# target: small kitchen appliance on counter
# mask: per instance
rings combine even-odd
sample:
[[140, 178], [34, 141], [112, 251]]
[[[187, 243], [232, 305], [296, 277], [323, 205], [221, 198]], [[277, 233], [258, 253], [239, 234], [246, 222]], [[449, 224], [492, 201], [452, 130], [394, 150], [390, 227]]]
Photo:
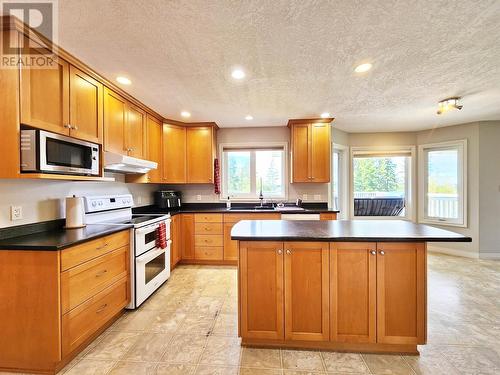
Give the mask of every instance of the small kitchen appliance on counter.
[[170, 277], [170, 249], [171, 245], [170, 236], [170, 215], [132, 215], [133, 197], [129, 194], [123, 195], [93, 196], [84, 196], [85, 212], [85, 221], [87, 225], [97, 224], [116, 225], [128, 225], [133, 224], [131, 231], [130, 251], [131, 265], [131, 304], [126, 308], [133, 309], [138, 307]]
[[177, 208], [181, 207], [181, 191], [156, 191], [154, 194], [154, 200], [156, 206], [162, 209]]

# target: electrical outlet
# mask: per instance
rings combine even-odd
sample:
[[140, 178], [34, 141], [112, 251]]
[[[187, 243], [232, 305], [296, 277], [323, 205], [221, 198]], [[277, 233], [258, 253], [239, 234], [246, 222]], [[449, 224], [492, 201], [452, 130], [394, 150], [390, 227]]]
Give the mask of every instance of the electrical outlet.
[[201, 201], [202, 200], [202, 196], [200, 195], [196, 195], [196, 199], [197, 201]]
[[320, 201], [321, 199], [321, 195], [319, 194], [315, 194], [314, 196], [314, 200], [316, 201]]
[[22, 206], [11, 206], [11, 221], [20, 220], [23, 218]]
[[302, 200], [305, 201], [309, 200], [308, 199], [308, 194], [303, 194], [302, 196]]

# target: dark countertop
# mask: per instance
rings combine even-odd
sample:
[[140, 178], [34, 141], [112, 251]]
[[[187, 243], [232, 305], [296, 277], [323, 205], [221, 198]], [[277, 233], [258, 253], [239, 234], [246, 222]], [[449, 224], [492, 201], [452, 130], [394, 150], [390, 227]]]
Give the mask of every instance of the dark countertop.
[[133, 214], [166, 214], [168, 213], [173, 216], [177, 214], [188, 213], [275, 213], [294, 214], [298, 213], [307, 214], [330, 213], [338, 213], [338, 210], [332, 210], [328, 208], [326, 203], [303, 203], [302, 207], [305, 210], [292, 210], [288, 209], [283, 211], [266, 209], [267, 210], [256, 209], [252, 208], [259, 203], [253, 203], [249, 204], [241, 203], [233, 204], [233, 209], [229, 210], [226, 207], [225, 203], [184, 203], [180, 209], [163, 209], [153, 205], [133, 208]]
[[[127, 230], [133, 227], [132, 225], [110, 225], [92, 224], [80, 229], [65, 229], [61, 226], [50, 230], [1, 239], [0, 242], [0, 250], [59, 250], [81, 243], [85, 242], [107, 235], [124, 230]], [[22, 233], [22, 227], [18, 227], [18, 233]]]
[[255, 220], [244, 220], [237, 223], [230, 232], [232, 240], [263, 241], [310, 241], [381, 242], [472, 242], [471, 238], [449, 231], [401, 220], [357, 220], [319, 221]]

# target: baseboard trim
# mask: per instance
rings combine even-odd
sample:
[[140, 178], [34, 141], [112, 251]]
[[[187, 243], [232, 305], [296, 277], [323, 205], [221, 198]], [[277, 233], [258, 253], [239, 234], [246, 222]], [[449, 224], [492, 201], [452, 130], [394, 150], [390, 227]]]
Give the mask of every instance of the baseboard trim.
[[487, 253], [480, 253], [479, 256], [480, 259], [493, 260], [500, 260], [500, 252], [489, 252]]
[[439, 253], [456, 256], [470, 258], [475, 259], [479, 259], [480, 255], [479, 253], [460, 250], [451, 249], [428, 244], [427, 250], [430, 252]]

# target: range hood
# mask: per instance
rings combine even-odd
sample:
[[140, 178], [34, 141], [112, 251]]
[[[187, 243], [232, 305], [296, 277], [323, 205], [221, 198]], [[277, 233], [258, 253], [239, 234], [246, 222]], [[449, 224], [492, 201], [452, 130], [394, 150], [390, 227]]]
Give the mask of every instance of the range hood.
[[143, 174], [148, 172], [152, 169], [157, 169], [158, 165], [156, 162], [140, 159], [111, 152], [104, 152], [104, 167], [105, 171], [117, 173], [132, 174], [132, 173], [139, 174]]

